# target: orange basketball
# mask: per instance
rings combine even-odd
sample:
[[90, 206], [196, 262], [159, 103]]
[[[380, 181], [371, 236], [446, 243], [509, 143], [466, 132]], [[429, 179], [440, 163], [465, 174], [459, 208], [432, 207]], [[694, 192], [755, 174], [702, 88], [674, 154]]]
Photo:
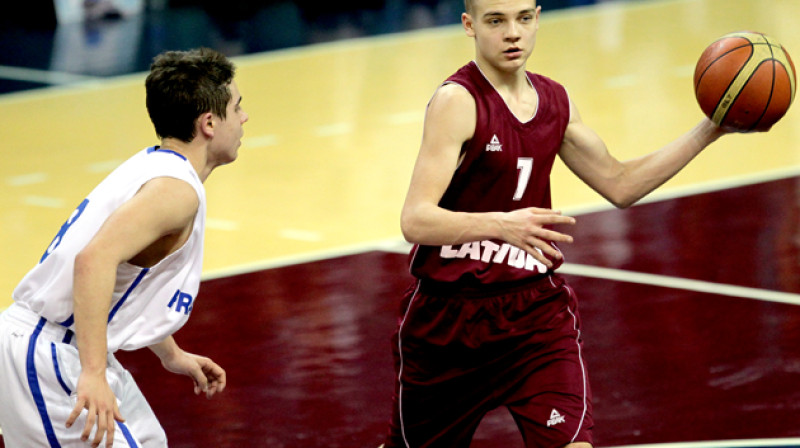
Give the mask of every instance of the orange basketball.
[[766, 131], [785, 115], [794, 98], [796, 81], [794, 65], [787, 51], [773, 38], [758, 32], [743, 31], [724, 35], [706, 48], [697, 62], [694, 75], [695, 96], [703, 112], [718, 125], [740, 131]]

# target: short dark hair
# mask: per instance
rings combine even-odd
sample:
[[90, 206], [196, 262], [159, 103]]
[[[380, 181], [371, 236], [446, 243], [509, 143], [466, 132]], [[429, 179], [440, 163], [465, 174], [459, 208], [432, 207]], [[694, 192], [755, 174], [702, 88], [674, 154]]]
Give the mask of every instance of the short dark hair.
[[[465, 10], [468, 14], [472, 14], [473, 12], [474, 4], [474, 0], [463, 0], [464, 2], [464, 6]], [[534, 5], [536, 5], [536, 1], [534, 1]]]
[[187, 51], [167, 51], [155, 57], [145, 82], [147, 110], [159, 138], [175, 138], [189, 143], [195, 136], [195, 120], [203, 113], [210, 112], [224, 119], [226, 115], [226, 107], [231, 98], [230, 85], [235, 73], [235, 66], [222, 54], [209, 48], [200, 48]]

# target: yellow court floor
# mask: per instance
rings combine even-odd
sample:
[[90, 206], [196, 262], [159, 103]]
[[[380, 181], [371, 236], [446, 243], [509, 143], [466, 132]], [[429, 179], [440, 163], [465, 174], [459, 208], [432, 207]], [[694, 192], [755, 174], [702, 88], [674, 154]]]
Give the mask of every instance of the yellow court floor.
[[[207, 277], [250, 268], [275, 260], [400, 240], [399, 213], [419, 144], [425, 105], [439, 82], [473, 57], [473, 45], [458, 26], [333, 43], [235, 58], [244, 109], [250, 114], [238, 162], [214, 172], [206, 184], [209, 204], [205, 267]], [[790, 53], [800, 55], [800, 0], [644, 0], [636, 2], [612, 2], [564, 11], [543, 11], [537, 46], [528, 68], [564, 83], [580, 110], [584, 120], [601, 135], [618, 159], [631, 158], [656, 149], [695, 124], [702, 116], [691, 89], [694, 64], [706, 45], [725, 33], [746, 29], [764, 32], [781, 41]], [[0, 96], [3, 162], [0, 166], [0, 245], [4, 255], [0, 264], [0, 310], [10, 304], [12, 289], [27, 270], [34, 265], [71, 211], [114, 166], [141, 148], [157, 143], [144, 107], [144, 73], [104, 81]], [[769, 133], [726, 136], [655, 193], [653, 197], [800, 173], [800, 113], [796, 105]], [[553, 177], [554, 207], [576, 214], [604, 205], [601, 199], [557, 162]]]

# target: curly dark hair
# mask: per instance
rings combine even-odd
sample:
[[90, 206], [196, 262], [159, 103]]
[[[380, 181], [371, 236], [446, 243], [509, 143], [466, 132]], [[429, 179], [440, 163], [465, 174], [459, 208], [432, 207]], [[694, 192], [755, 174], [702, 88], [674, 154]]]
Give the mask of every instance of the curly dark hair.
[[235, 66], [222, 54], [209, 48], [200, 48], [187, 51], [168, 51], [155, 56], [145, 83], [147, 110], [159, 138], [175, 138], [188, 143], [195, 137], [195, 120], [203, 113], [210, 112], [224, 119], [226, 115], [226, 107], [231, 98], [230, 85], [235, 73]]

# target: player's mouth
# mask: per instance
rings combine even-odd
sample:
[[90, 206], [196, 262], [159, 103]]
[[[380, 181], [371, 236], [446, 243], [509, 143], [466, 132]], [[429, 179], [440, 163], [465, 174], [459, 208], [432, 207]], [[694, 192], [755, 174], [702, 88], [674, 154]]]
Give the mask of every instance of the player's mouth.
[[521, 57], [522, 53], [522, 49], [521, 49], [517, 47], [512, 47], [503, 51], [503, 52], [509, 60], [510, 59], [515, 59]]

